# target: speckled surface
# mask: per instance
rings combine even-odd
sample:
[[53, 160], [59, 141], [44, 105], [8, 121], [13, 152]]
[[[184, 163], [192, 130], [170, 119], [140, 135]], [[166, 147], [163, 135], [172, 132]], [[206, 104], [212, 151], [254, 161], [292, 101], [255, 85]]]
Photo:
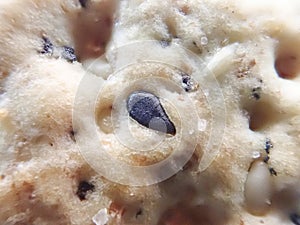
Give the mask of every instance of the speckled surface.
[[[104, 0], [77, 1], [73, 0], [13, 0], [0, 2], [0, 215], [0, 224], [77, 225], [107, 224], [142, 225], [183, 225], [223, 225], [227, 224], [254, 225], [258, 224], [277, 225], [294, 225], [300, 212], [300, 162], [300, 24], [300, 5], [298, 1], [209, 0], [173, 0], [161, 1], [123, 0], [119, 2]], [[81, 147], [76, 140], [82, 134], [80, 129], [73, 130], [72, 111], [80, 82], [84, 76], [98, 77], [105, 86], [102, 93], [103, 99], [96, 107], [95, 116], [100, 134], [100, 141], [114, 157], [137, 166], [153, 164], [168, 156], [177, 142], [189, 143], [192, 139], [175, 135], [153, 152], [133, 153], [122, 145], [114, 134], [110, 119], [114, 99], [133, 78], [143, 79], [153, 75], [178, 85], [172, 88], [160, 83], [152, 85], [163, 98], [162, 104], [178, 131], [185, 125], [195, 126], [195, 118], [191, 117], [190, 111], [194, 111], [202, 119], [198, 121], [196, 135], [198, 139], [194, 154], [179, 173], [160, 183], [144, 187], [135, 187], [118, 184], [106, 179], [89, 165], [82, 155]], [[217, 79], [225, 107], [224, 115], [213, 115], [207, 96], [214, 96], [216, 90], [207, 83], [199, 83], [193, 91], [187, 93], [181, 79], [188, 74], [196, 83], [209, 70]], [[213, 121], [223, 117], [225, 126], [218, 154], [204, 171], [201, 166], [203, 155], [207, 154], [205, 146], [213, 130]], [[177, 67], [184, 70], [184, 75], [165, 64], [149, 62], [142, 62], [119, 71], [115, 77], [110, 77], [129, 58], [133, 59], [137, 53], [140, 59], [152, 55], [160, 57], [161, 61], [173, 60]], [[165, 54], [175, 44], [199, 57], [200, 63], [185, 60], [185, 53]], [[140, 42], [138, 50], [133, 48], [124, 55], [116, 55], [114, 49], [136, 41]], [[153, 135], [146, 129], [132, 122], [132, 133], [140, 138]], [[74, 48], [77, 61], [66, 59], [61, 51], [65, 47]], [[55, 47], [52, 52], [43, 53], [43, 38], [47, 37]], [[148, 39], [157, 43], [156, 47], [143, 49]], [[195, 108], [186, 107], [185, 99], [189, 99]], [[153, 88], [143, 84], [135, 86], [136, 89]], [[256, 167], [259, 163], [253, 161], [266, 161], [262, 169]], [[114, 174], [116, 165], [111, 164], [108, 169]], [[266, 176], [265, 169], [272, 169], [273, 175]], [[257, 193], [262, 198], [248, 201]], [[259, 206], [263, 210], [252, 210], [253, 205]], [[180, 110], [187, 113], [181, 118]], [[244, 194], [247, 187], [251, 194]], [[260, 201], [265, 196], [267, 201]]]

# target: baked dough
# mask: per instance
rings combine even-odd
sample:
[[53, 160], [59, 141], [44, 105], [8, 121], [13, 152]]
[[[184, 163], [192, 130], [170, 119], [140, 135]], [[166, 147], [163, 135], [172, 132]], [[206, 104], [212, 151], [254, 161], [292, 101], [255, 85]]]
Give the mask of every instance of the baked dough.
[[[119, 2], [112, 0], [11, 0], [0, 2], [0, 224], [10, 225], [17, 224], [55, 224], [90, 225], [119, 224], [132, 225], [143, 224], [176, 225], [180, 224], [199, 225], [254, 225], [258, 224], [285, 225], [300, 224], [300, 150], [300, 24], [300, 5], [298, 0], [258, 1], [212, 0], [171, 0], [161, 1], [123, 0]], [[93, 149], [93, 142], [83, 142], [88, 134], [83, 131], [96, 130], [84, 119], [92, 119], [85, 113], [89, 106], [89, 90], [81, 89], [85, 77], [97, 80], [102, 89], [95, 101], [93, 116], [101, 144], [112, 157], [122, 162], [136, 166], [148, 166], [167, 159], [181, 142], [184, 148], [193, 150], [190, 155], [183, 151], [179, 158], [189, 157], [175, 174], [158, 179], [159, 175], [144, 176], [146, 181], [152, 181], [153, 185], [143, 186], [128, 184], [140, 184], [141, 173], [130, 174], [130, 181], [118, 176], [120, 165], [98, 160], [100, 156], [96, 150], [88, 152], [82, 149]], [[130, 146], [124, 147], [122, 140], [136, 150], [141, 150], [133, 139], [136, 138], [150, 146], [162, 135], [129, 119], [129, 125], [132, 136], [127, 140], [127, 130], [117, 129], [122, 120], [122, 103], [130, 93], [142, 89], [150, 90], [161, 99], [161, 104], [176, 128], [176, 135], [165, 137], [163, 144], [151, 151], [132, 152]], [[215, 148], [205, 147], [212, 136], [216, 142]], [[102, 168], [109, 172], [103, 174]], [[148, 143], [147, 137], [153, 138]]]

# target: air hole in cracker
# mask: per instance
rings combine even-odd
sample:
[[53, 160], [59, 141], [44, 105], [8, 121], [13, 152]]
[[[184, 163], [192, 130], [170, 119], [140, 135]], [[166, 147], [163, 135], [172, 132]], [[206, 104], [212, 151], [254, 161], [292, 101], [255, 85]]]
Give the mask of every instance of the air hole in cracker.
[[274, 64], [278, 76], [284, 79], [288, 79], [290, 80], [294, 79], [300, 75], [300, 48], [296, 49], [298, 48], [296, 47], [300, 45], [294, 42], [296, 41], [291, 40], [287, 39], [289, 40], [285, 40], [283, 43], [282, 42], [278, 48], [276, 56], [275, 65]]

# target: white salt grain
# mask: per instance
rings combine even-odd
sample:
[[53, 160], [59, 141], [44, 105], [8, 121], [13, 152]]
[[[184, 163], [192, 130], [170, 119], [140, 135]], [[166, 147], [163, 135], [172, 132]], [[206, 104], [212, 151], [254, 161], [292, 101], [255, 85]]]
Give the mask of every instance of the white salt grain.
[[252, 158], [255, 159], [257, 159], [261, 157], [261, 155], [259, 151], [254, 151], [252, 154]]
[[207, 121], [203, 119], [199, 119], [198, 124], [198, 130], [201, 131], [205, 131], [207, 126]]
[[107, 212], [107, 211], [106, 207], [105, 209], [101, 209], [92, 219], [93, 222], [97, 225], [105, 225], [109, 220], [109, 216]]
[[202, 44], [200, 45], [207, 45], [208, 43], [208, 38], [204, 36], [205, 37], [201, 37], [200, 43]]

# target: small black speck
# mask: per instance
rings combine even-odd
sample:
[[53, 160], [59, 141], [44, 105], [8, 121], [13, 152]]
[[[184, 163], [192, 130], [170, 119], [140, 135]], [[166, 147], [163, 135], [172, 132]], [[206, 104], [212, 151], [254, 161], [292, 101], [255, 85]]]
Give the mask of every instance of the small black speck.
[[190, 80], [191, 79], [190, 76], [186, 75], [185, 74], [182, 78], [182, 82], [185, 84], [189, 84], [188, 83]]
[[270, 154], [270, 149], [273, 148], [273, 145], [270, 139], [267, 138], [265, 144], [265, 150], [267, 154]]
[[84, 8], [86, 8], [88, 0], [79, 0], [80, 5]]
[[53, 53], [54, 47], [50, 40], [48, 38], [44, 37], [42, 38], [43, 40], [43, 50], [39, 52], [42, 54], [48, 54], [52, 55]]
[[268, 156], [266, 156], [263, 161], [266, 163], [268, 163], [270, 159], [270, 157]]
[[259, 100], [261, 97], [260, 93], [261, 91], [261, 87], [256, 87], [258, 88], [253, 88], [252, 91], [252, 96], [257, 100]]
[[137, 211], [136, 215], [136, 219], [137, 218], [143, 214], [143, 210], [141, 208]]
[[190, 92], [195, 90], [197, 85], [195, 83], [191, 77], [190, 75], [183, 73], [182, 76], [182, 86], [186, 92]]
[[254, 93], [253, 96], [256, 100], [259, 100], [260, 99], [260, 95], [256, 93]]
[[162, 47], [163, 48], [169, 47], [171, 45], [171, 41], [169, 40], [164, 39], [160, 41], [160, 44]]
[[50, 143], [50, 146], [53, 147], [54, 146], [53, 143]]
[[75, 50], [72, 48], [67, 46], [63, 46], [63, 48], [62, 57], [68, 61], [72, 63], [78, 60], [77, 59], [77, 58], [75, 54]]
[[290, 220], [296, 225], [300, 225], [300, 216], [298, 214], [294, 213], [290, 214]]
[[78, 186], [78, 188], [76, 194], [79, 198], [81, 201], [86, 200], [86, 196], [87, 192], [93, 192], [95, 190], [95, 186], [92, 184], [86, 181], [81, 181]]
[[274, 168], [269, 168], [269, 170], [271, 174], [271, 175], [276, 176], [277, 176], [277, 173]]

